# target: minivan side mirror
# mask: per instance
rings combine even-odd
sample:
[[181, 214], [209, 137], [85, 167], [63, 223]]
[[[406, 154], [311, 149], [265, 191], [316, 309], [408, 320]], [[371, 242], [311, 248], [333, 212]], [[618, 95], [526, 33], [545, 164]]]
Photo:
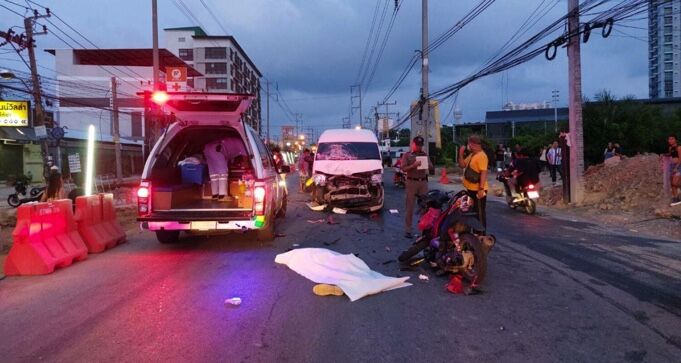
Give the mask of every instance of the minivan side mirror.
[[283, 165], [279, 167], [278, 173], [283, 174], [281, 173], [286, 174], [291, 172], [290, 166], [288, 165]]

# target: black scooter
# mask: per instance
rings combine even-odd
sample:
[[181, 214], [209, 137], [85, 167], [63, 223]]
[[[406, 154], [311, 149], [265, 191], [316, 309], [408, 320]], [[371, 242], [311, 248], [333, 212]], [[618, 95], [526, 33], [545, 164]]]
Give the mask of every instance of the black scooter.
[[498, 168], [497, 180], [504, 184], [505, 195], [508, 206], [513, 209], [520, 207], [529, 215], [534, 215], [537, 209], [536, 202], [539, 198], [539, 185], [535, 184], [519, 185], [520, 192], [516, 195], [513, 195], [507, 180], [512, 176], [505, 170]]
[[10, 206], [16, 208], [22, 204], [31, 202], [40, 201], [45, 191], [46, 187], [32, 187], [29, 193], [29, 197], [22, 198], [21, 196], [27, 196], [27, 187], [25, 183], [21, 181], [18, 181], [14, 183], [15, 193], [9, 195], [7, 201]]

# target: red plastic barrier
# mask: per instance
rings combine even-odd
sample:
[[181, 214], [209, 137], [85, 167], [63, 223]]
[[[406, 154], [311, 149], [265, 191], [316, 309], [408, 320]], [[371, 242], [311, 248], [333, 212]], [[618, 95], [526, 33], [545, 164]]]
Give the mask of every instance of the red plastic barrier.
[[87, 258], [87, 248], [75, 232], [75, 225], [71, 223], [73, 217], [70, 200], [61, 200], [53, 203], [34, 203], [21, 205], [17, 211], [17, 223], [13, 233], [13, 245], [5, 262], [4, 271], [5, 275], [32, 275], [49, 274], [57, 268], [69, 266], [74, 261], [79, 261]]
[[102, 220], [105, 227], [110, 234], [115, 237], [117, 243], [121, 243], [125, 242], [126, 238], [125, 232], [120, 223], [118, 222], [114, 205], [114, 198], [112, 193], [103, 193], [99, 195], [101, 199], [102, 207]]
[[99, 195], [92, 195], [90, 196], [81, 196], [76, 198], [76, 209], [75, 220], [78, 226], [78, 230], [86, 245], [89, 253], [98, 253], [103, 251], [116, 245], [118, 240], [104, 224], [102, 218], [102, 201]]

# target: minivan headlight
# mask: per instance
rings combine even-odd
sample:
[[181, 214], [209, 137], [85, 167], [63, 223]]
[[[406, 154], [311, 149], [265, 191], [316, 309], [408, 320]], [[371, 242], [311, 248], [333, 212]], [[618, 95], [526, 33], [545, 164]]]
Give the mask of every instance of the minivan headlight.
[[371, 180], [372, 184], [378, 184], [382, 183], [383, 179], [383, 175], [379, 173], [380, 174], [374, 174], [371, 176]]
[[326, 175], [321, 174], [317, 174], [313, 176], [314, 182], [317, 186], [318, 185], [322, 186], [326, 184]]

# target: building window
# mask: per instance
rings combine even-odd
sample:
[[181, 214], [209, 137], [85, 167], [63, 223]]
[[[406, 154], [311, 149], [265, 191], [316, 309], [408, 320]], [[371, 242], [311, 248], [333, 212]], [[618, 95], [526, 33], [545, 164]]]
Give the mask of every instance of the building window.
[[186, 61], [193, 61], [193, 49], [179, 49], [179, 58]]
[[225, 63], [206, 63], [205, 66], [205, 73], [208, 74], [226, 74], [227, 72], [227, 64]]
[[673, 50], [672, 45], [670, 44], [668, 44], [664, 46], [664, 52], [671, 53]]
[[670, 7], [665, 7], [664, 10], [664, 14], [667, 15], [671, 15], [672, 13], [672, 8]]
[[664, 25], [671, 25], [672, 23], [672, 17], [670, 16], [665, 16], [664, 19]]
[[665, 62], [664, 65], [664, 70], [673, 70], [673, 64], [670, 62]]
[[673, 35], [673, 30], [672, 26], [665, 26], [664, 29], [664, 34], [667, 35]]
[[208, 59], [226, 59], [226, 48], [224, 47], [208, 47], [210, 48], [205, 48], [205, 58]]
[[206, 88], [209, 90], [227, 90], [228, 80], [227, 78], [206, 78]]
[[179, 37], [178, 40], [178, 42], [185, 42], [186, 40], [186, 38], [184, 37]]
[[194, 78], [188, 78], [187, 81], [187, 86], [190, 88], [194, 88]]
[[142, 131], [142, 114], [139, 112], [131, 112], [131, 136], [134, 137], [141, 137], [143, 136]]
[[673, 36], [671, 35], [665, 35], [664, 38], [664, 42], [667, 43], [671, 43], [673, 40]]
[[664, 54], [664, 61], [672, 61], [673, 55], [671, 54]]
[[673, 79], [673, 72], [669, 71], [665, 71], [664, 74], [664, 78], [665, 82], [671, 82]]

